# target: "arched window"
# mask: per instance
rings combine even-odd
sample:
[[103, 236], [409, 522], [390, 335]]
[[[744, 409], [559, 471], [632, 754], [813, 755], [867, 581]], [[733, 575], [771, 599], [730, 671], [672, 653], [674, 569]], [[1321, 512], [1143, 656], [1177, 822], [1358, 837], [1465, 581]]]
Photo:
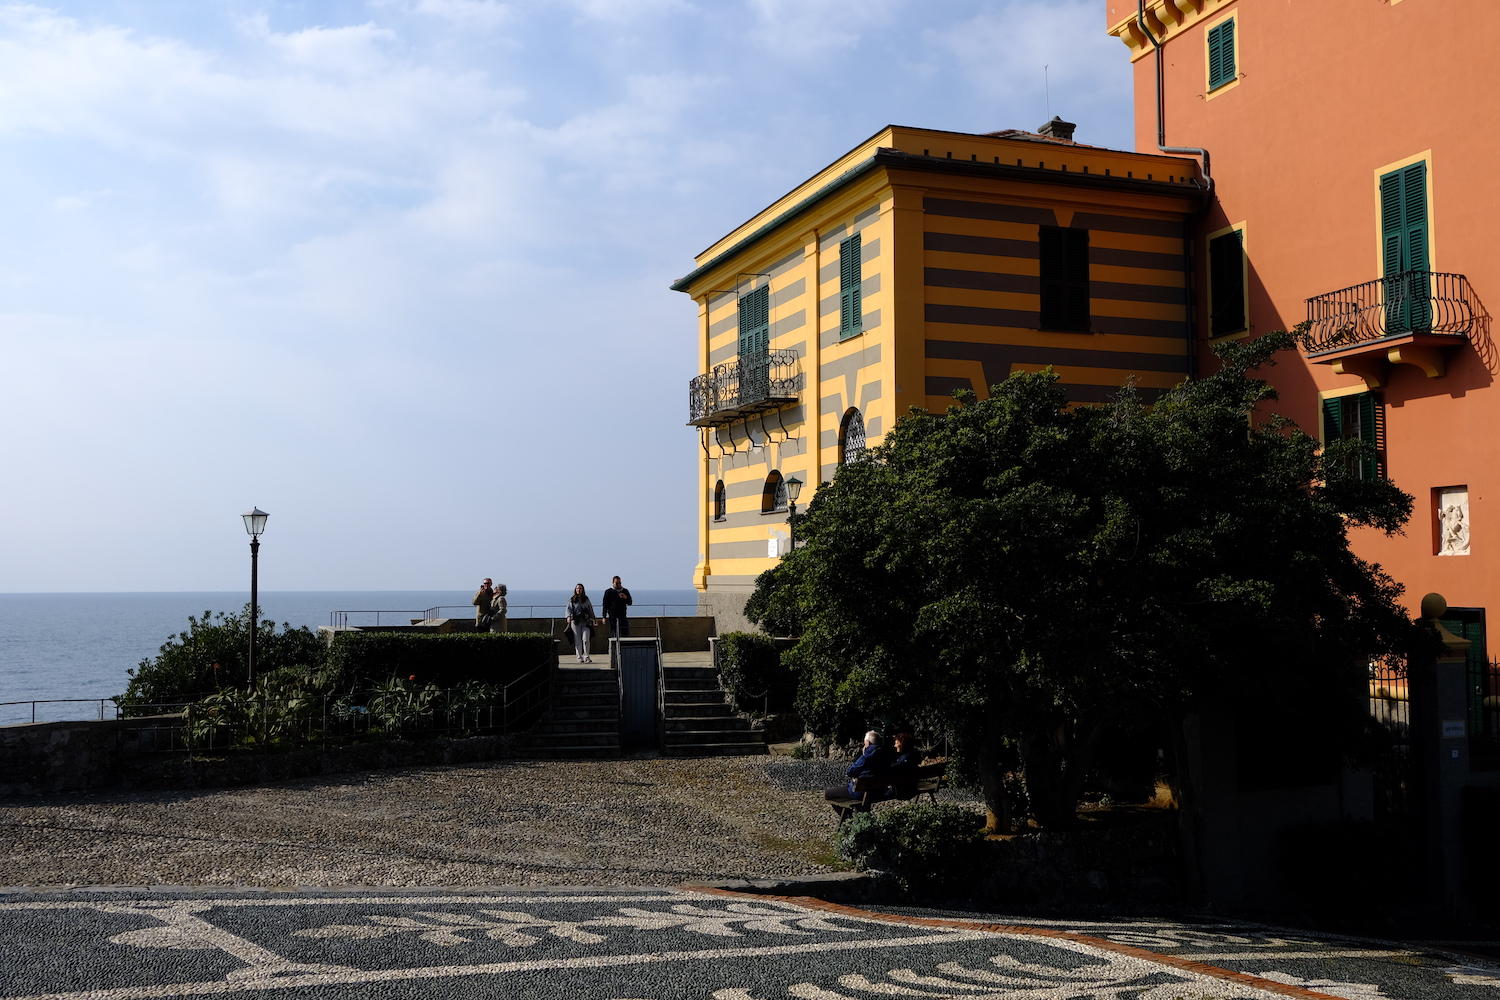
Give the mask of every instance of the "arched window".
[[725, 486], [722, 480], [718, 480], [714, 489], [713, 500], [713, 519], [717, 521], [725, 520], [727, 515], [727, 506]]
[[839, 432], [839, 464], [843, 465], [860, 459], [866, 446], [866, 439], [864, 421], [859, 409], [851, 407], [847, 410], [842, 419]]
[[767, 477], [763, 490], [762, 505], [762, 513], [785, 512], [788, 508], [788, 496], [785, 483], [779, 471], [773, 470]]

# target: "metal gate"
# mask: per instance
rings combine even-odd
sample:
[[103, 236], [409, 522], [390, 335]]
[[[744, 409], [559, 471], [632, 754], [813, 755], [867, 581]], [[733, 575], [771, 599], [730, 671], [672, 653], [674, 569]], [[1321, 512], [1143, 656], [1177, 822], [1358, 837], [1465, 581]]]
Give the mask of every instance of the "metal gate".
[[660, 646], [657, 637], [623, 638], [612, 639], [612, 658], [618, 671], [621, 696], [620, 717], [620, 742], [622, 748], [660, 747]]

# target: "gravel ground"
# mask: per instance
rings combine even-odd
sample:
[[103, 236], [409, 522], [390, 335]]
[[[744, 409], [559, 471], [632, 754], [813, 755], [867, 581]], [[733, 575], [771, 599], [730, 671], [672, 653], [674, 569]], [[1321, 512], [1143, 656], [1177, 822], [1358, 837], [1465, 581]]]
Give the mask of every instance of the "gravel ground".
[[845, 764], [761, 757], [683, 759], [644, 757], [603, 761], [506, 760], [467, 766], [370, 772], [227, 790], [174, 791], [6, 800], [0, 807], [0, 885], [128, 884], [139, 885], [664, 885], [696, 880], [763, 879], [831, 872], [843, 868], [830, 846], [836, 820], [815, 791], [836, 780]]

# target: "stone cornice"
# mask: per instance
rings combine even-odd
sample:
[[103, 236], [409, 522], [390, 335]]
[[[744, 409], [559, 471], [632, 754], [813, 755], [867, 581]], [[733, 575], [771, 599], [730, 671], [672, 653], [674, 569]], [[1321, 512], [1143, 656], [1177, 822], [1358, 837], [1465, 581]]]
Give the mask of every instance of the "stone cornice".
[[[1163, 43], [1170, 41], [1201, 20], [1213, 16], [1233, 4], [1236, 0], [1147, 0], [1145, 7], [1145, 18], [1148, 29]], [[1109, 28], [1108, 33], [1120, 39], [1129, 49], [1132, 62], [1150, 54], [1152, 47], [1145, 33], [1140, 30], [1133, 4], [1128, 4], [1130, 13]]]

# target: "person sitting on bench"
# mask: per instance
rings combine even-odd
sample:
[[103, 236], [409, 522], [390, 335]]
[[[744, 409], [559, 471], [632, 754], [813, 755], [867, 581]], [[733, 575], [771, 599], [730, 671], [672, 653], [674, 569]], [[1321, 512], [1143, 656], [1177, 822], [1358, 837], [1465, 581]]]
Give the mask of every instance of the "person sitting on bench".
[[888, 768], [893, 778], [902, 779], [885, 790], [880, 797], [884, 799], [913, 799], [917, 793], [917, 770], [923, 763], [923, 754], [915, 743], [914, 736], [909, 727], [898, 727], [898, 732], [893, 736], [894, 754]]
[[882, 773], [889, 769], [889, 752], [881, 743], [881, 736], [877, 731], [871, 730], [865, 734], [863, 750], [860, 755], [849, 767], [846, 772], [850, 780], [848, 784], [825, 789], [825, 800], [834, 801], [859, 797], [853, 788], [856, 779]]

